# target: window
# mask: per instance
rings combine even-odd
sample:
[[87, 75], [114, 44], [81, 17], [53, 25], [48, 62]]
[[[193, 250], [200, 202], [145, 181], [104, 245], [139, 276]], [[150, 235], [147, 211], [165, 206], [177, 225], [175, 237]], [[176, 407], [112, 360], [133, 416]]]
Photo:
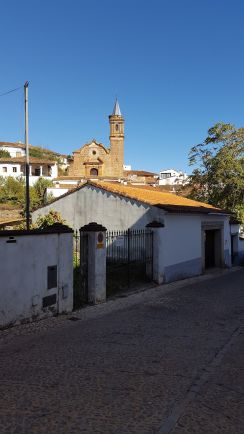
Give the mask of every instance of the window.
[[47, 289], [56, 288], [57, 286], [57, 265], [53, 265], [55, 266], [48, 266], [47, 269]]
[[96, 155], [96, 151], [94, 149], [92, 152], [93, 155]]
[[7, 171], [7, 167], [3, 167], [2, 170], [2, 171], [6, 173]]
[[35, 168], [35, 173], [34, 171], [35, 175], [36, 176], [40, 176], [40, 168]]
[[17, 173], [17, 167], [13, 167], [12, 170], [14, 173]]
[[119, 125], [117, 124], [115, 126], [117, 132], [119, 129]]
[[93, 176], [98, 176], [98, 169], [94, 168], [93, 167], [90, 171], [90, 175]]
[[162, 173], [162, 179], [169, 178], [171, 177], [171, 173]]

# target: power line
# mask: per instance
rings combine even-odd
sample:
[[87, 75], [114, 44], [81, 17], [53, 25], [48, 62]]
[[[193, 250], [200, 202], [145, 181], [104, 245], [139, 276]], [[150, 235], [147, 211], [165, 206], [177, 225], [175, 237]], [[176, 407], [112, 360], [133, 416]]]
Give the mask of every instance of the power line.
[[5, 92], [1, 94], [0, 93], [0, 97], [4, 96], [13, 92], [17, 91], [22, 88], [24, 87], [22, 86], [19, 87], [14, 89], [13, 89], [9, 91]]

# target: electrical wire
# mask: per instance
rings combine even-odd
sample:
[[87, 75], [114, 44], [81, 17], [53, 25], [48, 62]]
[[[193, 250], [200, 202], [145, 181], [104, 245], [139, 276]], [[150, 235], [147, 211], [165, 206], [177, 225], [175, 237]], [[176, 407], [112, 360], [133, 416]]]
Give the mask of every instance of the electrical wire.
[[24, 87], [22, 86], [19, 87], [14, 89], [13, 89], [9, 91], [5, 92], [1, 94], [0, 93], [0, 97], [4, 96], [13, 92], [17, 91], [22, 88]]

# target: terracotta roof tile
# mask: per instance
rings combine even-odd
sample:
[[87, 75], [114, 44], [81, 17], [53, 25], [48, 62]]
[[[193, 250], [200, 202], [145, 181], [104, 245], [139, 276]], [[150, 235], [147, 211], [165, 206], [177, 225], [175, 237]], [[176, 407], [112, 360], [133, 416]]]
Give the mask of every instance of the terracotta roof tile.
[[135, 175], [141, 177], [149, 177], [160, 176], [156, 173], [140, 170], [132, 170], [126, 171], [125, 169], [124, 174], [126, 176]]
[[114, 184], [107, 182], [100, 181], [96, 182], [91, 182], [92, 185], [99, 187], [111, 192], [119, 194], [147, 203], [151, 205], [162, 205], [160, 206], [168, 205], [184, 207], [185, 206], [193, 208], [205, 208], [212, 210], [216, 210], [221, 211], [217, 208], [205, 203], [193, 200], [171, 193], [163, 192], [153, 188], [140, 188], [128, 185]]
[[[11, 164], [25, 163], [26, 161], [26, 157], [4, 157], [0, 158], [0, 163], [13, 163]], [[43, 159], [35, 157], [29, 157], [29, 160], [30, 164], [53, 164], [57, 163], [55, 161]]]
[[25, 144], [16, 142], [17, 143], [13, 142], [0, 142], [0, 148], [3, 147], [8, 147], [19, 148], [24, 149], [26, 148]]
[[[179, 196], [173, 193], [169, 193], [160, 191], [156, 188], [151, 187], [140, 188], [132, 186], [103, 181], [87, 181], [82, 184], [54, 199], [48, 204], [44, 206], [48, 206], [52, 203], [60, 200], [87, 186], [92, 186], [116, 194], [154, 206], [161, 208], [170, 212], [185, 213], [222, 213], [230, 215], [230, 212], [217, 208], [205, 203], [188, 199], [182, 196]], [[43, 208], [42, 206], [35, 209]]]

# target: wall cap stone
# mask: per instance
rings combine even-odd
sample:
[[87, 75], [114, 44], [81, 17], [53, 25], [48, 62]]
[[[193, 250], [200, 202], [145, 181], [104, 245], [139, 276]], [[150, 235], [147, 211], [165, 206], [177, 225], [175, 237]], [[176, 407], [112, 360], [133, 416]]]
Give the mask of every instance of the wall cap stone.
[[107, 230], [104, 226], [95, 222], [90, 222], [89, 224], [85, 225], [84, 226], [80, 228], [80, 232], [103, 232]]
[[43, 229], [19, 230], [0, 230], [0, 237], [13, 236], [17, 236], [36, 235], [57, 234], [62, 233], [74, 233], [73, 229], [67, 226], [60, 223], [56, 223]]
[[161, 228], [165, 227], [164, 223], [159, 222], [155, 220], [151, 222], [146, 225], [147, 228]]

